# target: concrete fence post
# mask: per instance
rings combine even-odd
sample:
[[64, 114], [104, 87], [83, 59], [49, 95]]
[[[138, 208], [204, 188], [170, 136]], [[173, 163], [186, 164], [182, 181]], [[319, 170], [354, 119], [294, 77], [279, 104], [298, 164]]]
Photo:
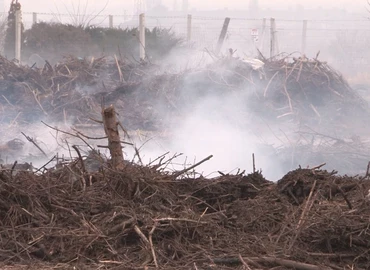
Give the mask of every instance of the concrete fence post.
[[37, 19], [38, 15], [36, 12], [33, 12], [32, 16], [33, 14], [33, 25], [37, 23], [38, 21], [38, 17]]
[[113, 15], [109, 15], [109, 28], [113, 28], [114, 23], [113, 22]]
[[228, 18], [225, 18], [224, 22], [219, 38], [215, 52], [217, 56], [220, 52], [226, 36], [228, 28], [230, 22], [230, 18], [226, 17]]
[[262, 23], [262, 31], [261, 36], [262, 36], [260, 40], [259, 49], [262, 54], [264, 54], [264, 46], [265, 42], [266, 28], [266, 18], [263, 18]]
[[192, 15], [189, 14], [187, 17], [187, 41], [190, 42], [192, 38]]
[[20, 9], [15, 11], [15, 58], [16, 59], [19, 61], [17, 62], [21, 62], [21, 47], [22, 23], [22, 13]]
[[276, 19], [272, 18], [270, 20], [270, 58], [274, 57], [276, 53], [275, 48], [276, 50], [276, 40], [275, 42], [276, 34], [276, 29], [275, 20]]
[[145, 47], [146, 43], [145, 42], [145, 14], [143, 13], [139, 15], [139, 39], [140, 45], [140, 59], [143, 60], [146, 58]]

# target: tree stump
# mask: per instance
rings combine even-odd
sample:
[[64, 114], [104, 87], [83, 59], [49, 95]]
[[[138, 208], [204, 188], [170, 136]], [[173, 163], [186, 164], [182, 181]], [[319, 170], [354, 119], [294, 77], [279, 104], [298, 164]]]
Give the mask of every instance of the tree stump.
[[121, 142], [118, 130], [118, 124], [115, 110], [113, 104], [109, 108], [103, 109], [102, 113], [104, 125], [105, 132], [108, 138], [108, 146], [111, 156], [111, 161], [113, 169], [123, 169], [124, 165], [124, 162], [122, 149]]

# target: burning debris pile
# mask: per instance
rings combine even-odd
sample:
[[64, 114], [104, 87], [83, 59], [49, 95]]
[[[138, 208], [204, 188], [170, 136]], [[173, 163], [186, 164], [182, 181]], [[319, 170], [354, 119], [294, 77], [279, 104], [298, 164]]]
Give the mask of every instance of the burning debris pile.
[[[120, 116], [123, 126], [128, 130], [143, 130], [153, 132], [171, 134], [188, 115], [209, 98], [224, 100], [231, 97], [232, 101], [217, 105], [216, 111], [227, 112], [230, 108], [237, 106], [240, 114], [237, 125], [246, 126], [257, 121], [269, 127], [287, 123], [291, 125], [285, 132], [283, 139], [288, 137], [290, 141], [276, 149], [276, 158], [292, 170], [302, 163], [302, 157], [306, 157], [304, 165], [320, 160], [329, 164], [332, 157], [337, 158], [330, 168], [345, 168], [344, 172], [353, 174], [362, 173], [370, 157], [365, 150], [369, 148], [363, 136], [368, 133], [368, 127], [363, 124], [363, 119], [370, 117], [370, 111], [367, 103], [348, 84], [341, 76], [326, 63], [316, 59], [298, 58], [286, 58], [269, 60], [243, 59], [231, 57], [220, 59], [206, 67], [175, 74], [161, 71], [161, 67], [154, 64], [142, 62], [132, 63], [123, 58], [85, 58], [68, 57], [53, 66], [46, 62], [43, 68], [22, 66], [0, 57], [0, 78], [1, 122], [20, 126], [42, 120], [49, 123], [63, 123], [70, 125], [91, 126], [96, 123], [92, 120], [99, 118], [102, 104], [113, 104]], [[299, 139], [291, 138], [298, 135]], [[295, 156], [301, 157], [296, 161]], [[347, 158], [350, 152], [351, 158]]]
[[251, 61], [232, 58], [222, 59], [201, 70], [188, 71], [180, 74], [158, 73], [159, 67], [155, 65], [142, 63], [133, 64], [121, 59], [96, 58], [84, 59], [69, 57], [52, 67], [47, 61], [43, 68], [20, 66], [3, 58], [0, 59], [1, 91], [3, 110], [3, 121], [13, 121], [17, 120], [34, 121], [46, 116], [51, 121], [65, 121], [77, 123], [99, 114], [102, 98], [108, 103], [114, 103], [118, 111], [122, 112], [125, 126], [130, 129], [160, 130], [166, 128], [164, 123], [170, 118], [182, 115], [205, 97], [209, 95], [223, 96], [232, 93], [245, 101], [245, 107], [257, 116], [272, 120], [293, 121], [301, 124], [338, 125], [348, 127], [356, 121], [358, 115], [370, 115], [368, 105], [348, 84], [340, 75], [324, 62], [303, 58], [295, 59], [291, 62], [287, 59], [268, 61], [255, 60]]
[[308, 59], [304, 57], [298, 58], [286, 58], [269, 60], [263, 59], [263, 61], [256, 59], [242, 60], [234, 58], [226, 58], [214, 64], [209, 77], [216, 83], [231, 90], [242, 89], [249, 91], [250, 95], [246, 96], [246, 102], [258, 115], [273, 121], [280, 118], [284, 121], [293, 121], [300, 124], [333, 125], [337, 124], [341, 126], [351, 124], [361, 116], [370, 114], [369, 106], [358, 93], [352, 89], [343, 77], [326, 63], [315, 59]]
[[268, 181], [258, 172], [247, 175], [225, 175], [212, 179], [189, 179], [183, 174], [181, 179], [176, 179], [182, 172], [164, 173], [165, 162], [150, 166], [140, 166], [127, 162], [121, 170], [113, 170], [108, 163], [102, 162], [100, 172], [90, 173], [83, 170], [82, 163], [87, 166], [88, 160], [77, 160], [71, 163], [58, 166], [42, 173], [22, 172], [14, 173], [13, 169], [0, 171], [0, 230], [0, 256], [2, 265], [36, 263], [47, 265], [74, 266], [88, 265], [106, 269], [124, 268], [129, 269], [236, 269], [243, 265], [249, 269], [321, 269], [369, 269], [370, 259], [368, 252], [370, 237], [367, 231], [370, 214], [369, 199], [370, 181], [362, 179], [335, 176], [335, 172], [329, 172], [316, 169], [300, 169], [290, 172], [276, 184]]
[[[119, 168], [99, 155], [80, 156], [77, 145], [72, 145], [79, 157], [71, 162], [58, 163], [55, 167], [18, 170], [15, 165], [1, 167], [0, 174], [0, 257], [3, 264], [25, 264], [35, 260], [45, 265], [89, 265], [102, 268], [213, 269], [233, 269], [241, 266], [248, 269], [365, 269], [370, 268], [368, 222], [370, 217], [369, 198], [370, 182], [365, 178], [336, 176], [336, 172], [323, 171], [319, 168], [293, 170], [276, 183], [267, 181], [259, 171], [248, 175], [239, 173], [232, 175], [219, 172], [221, 176], [212, 179], [190, 177], [187, 173], [192, 168], [171, 172], [167, 169], [172, 160], [164, 161], [166, 156], [158, 157], [158, 163], [146, 166], [124, 161]], [[169, 119], [175, 120], [196, 103], [210, 95], [222, 96], [235, 95], [246, 103], [246, 109], [254, 108], [253, 113], [267, 119], [286, 119], [298, 123], [319, 123], [345, 126], [349, 124], [343, 113], [368, 115], [368, 108], [344, 80], [324, 63], [304, 59], [271, 61], [243, 61], [239, 59], [223, 59], [203, 70], [185, 72], [181, 74], [156, 74], [157, 66], [144, 63], [131, 64], [117, 58], [80, 59], [71, 57], [53, 67], [47, 63], [42, 69], [23, 67], [2, 58], [1, 71], [2, 121], [24, 123], [43, 119], [60, 122], [85, 123], [88, 117], [99, 119], [102, 103], [114, 103], [124, 127], [160, 130], [171, 128]], [[15, 139], [0, 147], [16, 152], [21, 143]], [[113, 141], [120, 150], [120, 139], [116, 138], [108, 144], [112, 154]], [[109, 138], [109, 130], [117, 133], [118, 127], [110, 129], [104, 120], [106, 134]], [[322, 109], [326, 106], [331, 110], [327, 115]], [[365, 177], [370, 177], [369, 166]]]
[[114, 90], [125, 94], [125, 91], [132, 93], [141, 82], [144, 71], [151, 72], [145, 65], [135, 65], [116, 59], [112, 61], [108, 61], [104, 58], [81, 59], [73, 57], [69, 57], [64, 60], [66, 61], [52, 66], [47, 61], [43, 68], [39, 69], [35, 67], [20, 66], [3, 58], [0, 58], [1, 66], [0, 74], [2, 79], [0, 80], [1, 86], [3, 116], [2, 121], [17, 121], [24, 124], [30, 122], [38, 121], [42, 119], [59, 122], [66, 121], [76, 123], [97, 115], [100, 111], [102, 99], [102, 95], [93, 96], [99, 92], [110, 92]]

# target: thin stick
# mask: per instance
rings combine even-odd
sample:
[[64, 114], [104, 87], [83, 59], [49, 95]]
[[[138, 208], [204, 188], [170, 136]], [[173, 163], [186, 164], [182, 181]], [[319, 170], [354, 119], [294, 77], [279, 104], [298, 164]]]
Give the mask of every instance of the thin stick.
[[315, 180], [312, 187], [309, 195], [303, 210], [299, 220], [296, 227], [296, 233], [290, 245], [289, 250], [291, 250], [293, 246], [301, 231], [304, 221], [304, 219], [306, 215], [310, 210], [313, 204], [314, 200], [311, 201], [312, 196], [314, 192], [316, 186], [317, 180]]
[[22, 112], [19, 112], [12, 122], [10, 123], [9, 127], [12, 127], [13, 125], [16, 121]]
[[368, 177], [370, 177], [370, 161], [368, 164], [366, 173], [365, 178]]
[[152, 236], [156, 228], [156, 224], [154, 224], [154, 225], [150, 232], [149, 233], [149, 241], [152, 254], [154, 263], [157, 269], [158, 268], [159, 268], [156, 255], [152, 239]]
[[80, 135], [85, 138], [87, 139], [96, 140], [100, 140], [109, 138], [107, 136], [99, 137], [91, 137], [86, 135], [79, 131], [74, 128], [71, 129], [76, 132], [76, 134]]
[[114, 58], [115, 56], [115, 60], [117, 67], [120, 79], [121, 84], [123, 81], [124, 83], [124, 79], [121, 68], [120, 67], [118, 60], [115, 54]]
[[309, 196], [307, 200], [306, 204], [302, 213], [299, 221], [297, 225], [297, 229], [299, 229], [299, 228], [303, 222], [304, 218], [306, 214], [309, 210], [312, 207], [309, 207], [310, 203], [314, 190], [316, 186], [317, 180], [315, 180], [310, 192]]
[[147, 165], [149, 166], [158, 160], [159, 160], [164, 157], [168, 154], [170, 153], [168, 152], [165, 153], [156, 158]]
[[315, 170], [319, 169], [324, 166], [326, 165], [326, 163], [322, 163], [324, 164], [321, 164], [312, 168], [311, 169], [311, 170]]
[[239, 253], [239, 256], [238, 256], [240, 260], [244, 266], [247, 270], [252, 270], [242, 257]]
[[89, 117], [89, 119], [97, 123], [101, 124], [105, 123], [101, 120], [99, 120]]
[[181, 175], [190, 170], [191, 170], [196, 167], [211, 159], [213, 156], [214, 155], [210, 155], [210, 156], [191, 166], [190, 167], [180, 171], [174, 174], [173, 176], [176, 178]]
[[15, 168], [18, 162], [19, 161], [15, 161], [11, 169], [11, 175], [12, 175]]
[[169, 218], [164, 218], [154, 219], [155, 222], [168, 221], [182, 221], [187, 222], [198, 223], [207, 224], [207, 222], [201, 222], [196, 220], [192, 220], [183, 218], [175, 218], [167, 217]]
[[36, 173], [40, 171], [40, 170], [44, 168], [56, 158], [57, 156], [56, 155], [45, 164], [41, 167], [34, 172]]
[[56, 127], [53, 127], [47, 124], [43, 121], [40, 122], [42, 123], [48, 127], [52, 129], [62, 133], [65, 134], [75, 137], [83, 141], [90, 149], [94, 151], [95, 149], [83, 138], [78, 134], [74, 134], [61, 130]]
[[135, 156], [137, 156], [139, 161], [141, 165], [144, 165], [140, 155], [139, 150], [136, 146], [135, 148], [134, 146], [135, 154], [133, 158], [134, 160]]
[[66, 113], [65, 108], [63, 108], [64, 122], [64, 123], [67, 127], [67, 117]]
[[85, 175], [87, 172], [83, 161], [82, 156], [77, 146], [75, 145], [73, 145], [72, 148], [74, 148], [78, 155], [81, 165], [82, 170]]
[[10, 103], [10, 102], [3, 94], [2, 96], [8, 104], [12, 107], [14, 107], [14, 105]]
[[22, 132], [21, 133], [26, 139], [37, 147], [47, 159], [48, 157], [44, 151], [42, 150], [40, 146], [36, 144], [36, 143], [33, 139]]
[[135, 225], [134, 228], [135, 231], [138, 235], [144, 242], [146, 245], [150, 245], [149, 241], [146, 236], [145, 236], [137, 225]]
[[[263, 263], [263, 262], [267, 262], [269, 263], [287, 267], [292, 268], [299, 270], [333, 270], [333, 268], [320, 266], [304, 263], [299, 262], [285, 259], [281, 259], [273, 257], [269, 257], [265, 256], [266, 257], [256, 257], [244, 258], [244, 260]], [[216, 258], [212, 260], [215, 264], [236, 263], [242, 263], [240, 259], [241, 258]]]
[[290, 260], [274, 258], [272, 257], [263, 257], [262, 256], [261, 261], [265, 261], [270, 263], [274, 263], [279, 265], [284, 266], [291, 268], [302, 270], [330, 270], [333, 268], [328, 267], [318, 266], [310, 264], [304, 263], [299, 262]]
[[144, 242], [148, 248], [150, 248], [152, 254], [153, 260], [155, 264], [156, 268], [159, 268], [156, 255], [155, 252], [152, 240], [152, 234], [153, 234], [156, 227], [157, 226], [153, 226], [153, 227], [149, 233], [149, 241], [148, 239], [143, 233], [137, 225], [135, 225], [134, 228], [135, 231]]
[[267, 94], [267, 90], [268, 90], [270, 85], [275, 77], [278, 75], [279, 71], [277, 71], [271, 78], [266, 87], [264, 91], [264, 96], [265, 98]]
[[353, 209], [353, 207], [346, 195], [341, 187], [337, 186], [340, 192], [347, 204], [349, 209]]
[[320, 114], [314, 106], [313, 104], [310, 104], [311, 109], [312, 109], [319, 118], [321, 118], [321, 115]]
[[257, 172], [256, 171], [255, 164], [255, 155], [253, 152], [252, 156], [253, 164], [253, 173]]
[[291, 112], [293, 112], [292, 102], [289, 94], [286, 87], [286, 84], [284, 84], [284, 91], [288, 99], [288, 101]]
[[47, 115], [49, 114], [44, 110], [44, 109], [41, 104], [34, 90], [32, 90], [28, 84], [23, 82], [23, 84], [27, 86], [30, 91], [33, 95], [35, 100], [44, 114]]

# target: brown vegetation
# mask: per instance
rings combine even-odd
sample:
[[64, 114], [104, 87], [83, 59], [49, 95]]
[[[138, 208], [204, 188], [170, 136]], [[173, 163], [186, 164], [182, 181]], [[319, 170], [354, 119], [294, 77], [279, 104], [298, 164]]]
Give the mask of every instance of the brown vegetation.
[[0, 204], [1, 224], [0, 257], [3, 264], [24, 264], [30, 261], [41, 261], [48, 265], [86, 265], [108, 269], [118, 267], [133, 269], [144, 267], [164, 269], [230, 269], [248, 265], [249, 269], [270, 269], [278, 266], [285, 269], [368, 269], [370, 259], [367, 252], [370, 242], [367, 229], [370, 216], [368, 196], [370, 187], [368, 181], [353, 178], [336, 176], [331, 173], [315, 169], [299, 169], [288, 174], [276, 184], [265, 180], [260, 173], [221, 176], [213, 179], [187, 179], [175, 180], [174, 174], [162, 172], [164, 163], [146, 167], [127, 163], [121, 171], [112, 171], [107, 163], [101, 163], [100, 172], [82, 172], [79, 160], [37, 175], [30, 172], [18, 172], [15, 176], [13, 170], [2, 170], [0, 174]]
[[[239, 172], [234, 175], [224, 174], [212, 179], [189, 177], [187, 170], [171, 172], [165, 168], [172, 161], [159, 156], [157, 164], [142, 166], [126, 161], [117, 164], [103, 159], [95, 152], [92, 156], [82, 157], [47, 169], [43, 166], [34, 172], [17, 170], [16, 166], [4, 167], [0, 173], [0, 257], [3, 265], [37, 263], [50, 265], [130, 269], [146, 268], [169, 269], [328, 269], [368, 269], [370, 237], [368, 232], [370, 184], [366, 178], [341, 176], [317, 168], [296, 170], [289, 173], [276, 183], [268, 182], [259, 171], [247, 175]], [[3, 121], [24, 123], [43, 118], [59, 122], [70, 121], [76, 124], [92, 124], [88, 118], [100, 119], [102, 101], [114, 104], [122, 116], [123, 125], [129, 129], [141, 128], [146, 130], [167, 131], [189, 109], [189, 105], [210, 95], [221, 97], [227, 93], [236, 95], [249, 107], [254, 104], [253, 114], [259, 117], [302, 124], [317, 123], [330, 128], [356, 126], [353, 120], [358, 115], [369, 117], [368, 105], [352, 90], [343, 78], [326, 64], [315, 59], [295, 59], [259, 60], [263, 67], [257, 68], [244, 60], [232, 58], [221, 59], [206, 69], [175, 74], [156, 74], [157, 66], [144, 62], [133, 64], [121, 58], [81, 58], [69, 57], [54, 66], [47, 62], [41, 69], [21, 66], [2, 58], [0, 68]], [[344, 145], [360, 155], [353, 163], [367, 164], [366, 145], [355, 138], [350, 142], [338, 139], [331, 146], [334, 150]]]

